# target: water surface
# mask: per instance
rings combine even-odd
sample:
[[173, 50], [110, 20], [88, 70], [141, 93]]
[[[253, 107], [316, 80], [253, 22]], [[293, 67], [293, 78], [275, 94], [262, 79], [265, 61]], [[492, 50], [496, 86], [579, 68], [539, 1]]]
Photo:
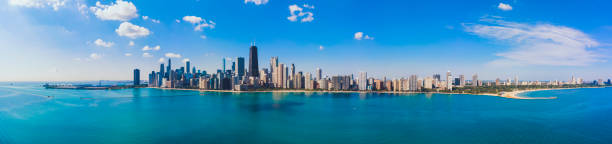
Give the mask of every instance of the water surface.
[[11, 85], [4, 83], [0, 85], [0, 144], [41, 143], [56, 143], [60, 144], [79, 143], [259, 143], [263, 144], [280, 143], [363, 143], [367, 144], [386, 143], [573, 143], [612, 143], [612, 88], [593, 88], [562, 90], [540, 91], [525, 93], [524, 96], [539, 97], [554, 96], [558, 99], [533, 100], [510, 99], [492, 96], [433, 94], [370, 94], [348, 93], [225, 93], [155, 89], [151, 88], [112, 90], [71, 90], [45, 89], [40, 87], [40, 83], [27, 83]]

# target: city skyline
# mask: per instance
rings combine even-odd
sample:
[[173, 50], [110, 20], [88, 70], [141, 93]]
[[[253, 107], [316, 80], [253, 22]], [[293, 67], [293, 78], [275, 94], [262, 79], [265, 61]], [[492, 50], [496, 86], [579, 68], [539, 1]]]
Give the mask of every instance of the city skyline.
[[[415, 75], [422, 77], [451, 71], [455, 74], [464, 74], [468, 80], [474, 74], [478, 74], [478, 79], [489, 80], [512, 78], [518, 75], [523, 80], [556, 80], [567, 81], [571, 75], [587, 80], [611, 78], [612, 65], [608, 62], [612, 28], [612, 20], [600, 17], [610, 17], [610, 13], [605, 13], [605, 6], [610, 2], [557, 2], [549, 7], [547, 2], [510, 1], [473, 1], [466, 4], [438, 4], [423, 2], [378, 2], [357, 1], [351, 2], [335, 1], [331, 2], [317, 1], [211, 1], [173, 2], [169, 6], [170, 11], [158, 11], [165, 3], [161, 1], [99, 1], [76, 0], [53, 4], [35, 1], [10, 0], [0, 4], [1, 18], [12, 20], [0, 22], [0, 42], [4, 44], [0, 56], [6, 58], [0, 64], [7, 68], [7, 73], [0, 76], [0, 81], [62, 81], [85, 80], [131, 80], [130, 71], [137, 67], [144, 73], [159, 69], [159, 61], [165, 62], [170, 58], [174, 59], [176, 65], [185, 65], [184, 61], [191, 61], [191, 66], [212, 72], [222, 68], [221, 59], [230, 59], [226, 66], [231, 68], [231, 61], [237, 57], [249, 58], [248, 43], [255, 41], [258, 47], [259, 69], [271, 67], [267, 61], [277, 55], [285, 65], [296, 64], [297, 70], [315, 74], [317, 68], [323, 69], [324, 74], [329, 76], [353, 74], [357, 77], [359, 72], [367, 72], [368, 77], [387, 78], [409, 77]], [[127, 9], [126, 13], [113, 12], [115, 6]], [[567, 10], [571, 8], [580, 10], [571, 15]], [[429, 13], [419, 17], [418, 13]], [[366, 7], [372, 3], [375, 7]]]

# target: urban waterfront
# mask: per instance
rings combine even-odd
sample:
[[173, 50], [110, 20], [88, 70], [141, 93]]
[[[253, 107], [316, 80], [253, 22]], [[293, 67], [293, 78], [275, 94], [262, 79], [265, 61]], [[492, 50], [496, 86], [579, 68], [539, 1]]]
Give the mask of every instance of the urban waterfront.
[[145, 88], [110, 90], [82, 90], [44, 89], [39, 82], [27, 83], [0, 83], [0, 143], [199, 143], [609, 143], [612, 139], [608, 134], [612, 128], [611, 117], [612, 107], [611, 100], [612, 88], [588, 88], [529, 92], [521, 94], [526, 97], [545, 97], [554, 96], [558, 99], [529, 100], [513, 99], [491, 96], [460, 94], [396, 94], [374, 93], [327, 93], [323, 92], [299, 93], [268, 92], [262, 93], [240, 92], [204, 92], [188, 90], [169, 90], [154, 88]]

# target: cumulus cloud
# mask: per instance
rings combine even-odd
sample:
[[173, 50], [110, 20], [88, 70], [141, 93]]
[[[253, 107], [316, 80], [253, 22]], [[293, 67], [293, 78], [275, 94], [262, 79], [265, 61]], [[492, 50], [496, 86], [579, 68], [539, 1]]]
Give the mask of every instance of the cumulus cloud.
[[64, 6], [66, 2], [66, 0], [10, 0], [8, 1], [9, 5], [24, 7], [33, 8], [42, 8], [50, 6], [51, 7], [56, 11], [60, 9], [59, 8]]
[[134, 46], [136, 44], [132, 41], [131, 42], [130, 40], [128, 45], [130, 46]]
[[321, 44], [319, 47], [319, 50], [324, 50], [324, 48]]
[[160, 23], [160, 21], [156, 19], [150, 18], [147, 16], [142, 16], [142, 19], [146, 21], [147, 20], [149, 20], [154, 23]]
[[112, 42], [106, 42], [99, 38], [95, 40], [94, 43], [96, 46], [106, 47], [110, 47], [114, 45], [114, 43]]
[[212, 21], [208, 21], [200, 17], [194, 16], [185, 16], [182, 18], [184, 22], [185, 21], [195, 25], [194, 30], [195, 31], [202, 31], [204, 27], [205, 28], [208, 28], [213, 29], [216, 25], [216, 23]]
[[95, 53], [91, 53], [89, 57], [91, 60], [96, 60], [101, 58], [102, 56], [102, 55]]
[[169, 58], [179, 58], [182, 56], [180, 54], [170, 53], [166, 53], [165, 56]]
[[131, 2], [124, 1], [120, 0], [118, 0], [114, 3], [107, 5], [102, 4], [98, 1], [96, 2], [96, 6], [90, 7], [90, 9], [96, 16], [97, 17], [102, 20], [109, 20], [126, 21], [138, 17], [137, 10], [136, 6]]
[[356, 32], [354, 35], [354, 39], [359, 40], [372, 40], [375, 38], [368, 36], [370, 35], [364, 35], [364, 33], [362, 32]]
[[244, 2], [245, 4], [250, 3], [252, 3], [256, 5], [259, 5], [268, 3], [268, 0], [245, 0]]
[[132, 56], [132, 53], [126, 53], [123, 55], [128, 56]]
[[158, 45], [154, 47], [151, 47], [147, 45], [143, 47], [142, 50], [145, 51], [153, 50], [157, 51], [160, 50], [160, 46]]
[[123, 36], [128, 37], [134, 39], [140, 37], [148, 36], [150, 33], [151, 32], [147, 29], [143, 27], [135, 25], [129, 22], [124, 22], [120, 24], [120, 25], [115, 31], [119, 36]]
[[290, 21], [293, 22], [299, 21], [297, 20], [300, 19], [300, 22], [310, 22], [314, 20], [314, 14], [310, 11], [315, 8], [313, 7], [315, 6], [305, 4], [301, 7], [295, 4], [289, 6], [290, 16], [286, 18]]
[[146, 52], [142, 54], [142, 57], [148, 58], [153, 57], [153, 55], [149, 53]]
[[498, 9], [505, 11], [508, 11], [513, 9], [512, 6], [508, 5], [510, 4], [499, 3], [498, 5]]
[[538, 24], [531, 24], [505, 21], [496, 19], [489, 19], [485, 18], [481, 20], [485, 24], [464, 24], [465, 31], [483, 37], [507, 42], [512, 47], [509, 51], [495, 54], [501, 58], [490, 62], [490, 64], [499, 65], [542, 65], [565, 66], [581, 66], [588, 65], [595, 62], [602, 62], [601, 57], [590, 48], [596, 47], [600, 44], [596, 40], [592, 39], [586, 34], [579, 30], [563, 26], [542, 23]]

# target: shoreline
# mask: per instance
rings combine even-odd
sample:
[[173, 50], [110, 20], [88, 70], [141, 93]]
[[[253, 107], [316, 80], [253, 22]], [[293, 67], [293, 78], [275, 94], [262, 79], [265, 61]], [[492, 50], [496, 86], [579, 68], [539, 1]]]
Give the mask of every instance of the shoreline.
[[[548, 97], [530, 97], [518, 96], [521, 94], [528, 92], [540, 91], [553, 90], [580, 89], [581, 88], [556, 88], [536, 89], [518, 90], [510, 92], [500, 92], [500, 94], [488, 93], [470, 94], [472, 93], [459, 93], [437, 92], [413, 92], [391, 91], [320, 91], [298, 90], [274, 90], [252, 91], [244, 91], [222, 90], [206, 90], [196, 89], [174, 88], [157, 88], [155, 89], [172, 90], [184, 90], [206, 92], [218, 92], [241, 93], [318, 93], [373, 93], [396, 94], [463, 94], [474, 95], [489, 96], [493, 96], [514, 99], [554, 99], [558, 98], [554, 96]], [[606, 88], [604, 87], [581, 87], [584, 88]]]

